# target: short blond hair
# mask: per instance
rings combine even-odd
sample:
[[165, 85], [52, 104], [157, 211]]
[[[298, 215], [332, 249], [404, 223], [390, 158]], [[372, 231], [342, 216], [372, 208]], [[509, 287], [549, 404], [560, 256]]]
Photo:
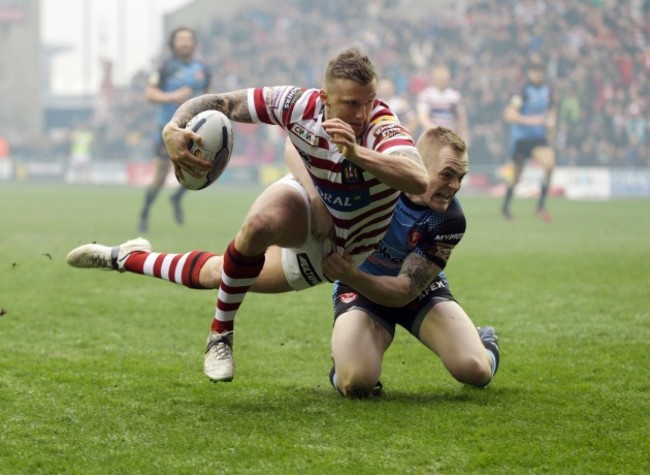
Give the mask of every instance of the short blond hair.
[[363, 54], [358, 47], [350, 47], [329, 61], [324, 74], [324, 85], [327, 87], [333, 81], [339, 79], [349, 79], [354, 81], [361, 85], [367, 85], [377, 80], [377, 74], [373, 64], [367, 55]]
[[445, 127], [437, 126], [428, 129], [421, 134], [417, 141], [416, 145], [422, 156], [426, 164], [430, 163], [430, 158], [433, 154], [424, 152], [445, 146], [449, 146], [457, 153], [459, 157], [467, 154], [467, 147], [465, 142], [460, 136], [450, 129]]

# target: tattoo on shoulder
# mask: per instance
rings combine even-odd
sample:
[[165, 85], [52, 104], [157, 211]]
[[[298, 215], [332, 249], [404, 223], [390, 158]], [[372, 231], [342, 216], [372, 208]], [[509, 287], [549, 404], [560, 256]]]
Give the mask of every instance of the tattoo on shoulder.
[[432, 280], [441, 270], [436, 264], [423, 257], [416, 254], [409, 254], [403, 263], [399, 274], [408, 277], [410, 281], [410, 290], [411, 294], [414, 298], [422, 292]]

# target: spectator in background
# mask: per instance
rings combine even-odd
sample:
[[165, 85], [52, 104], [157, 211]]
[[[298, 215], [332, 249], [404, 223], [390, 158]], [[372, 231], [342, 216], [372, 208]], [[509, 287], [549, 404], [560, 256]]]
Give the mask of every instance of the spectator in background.
[[[158, 120], [159, 127], [155, 143], [156, 167], [155, 176], [146, 193], [144, 203], [140, 213], [138, 232], [147, 232], [150, 209], [165, 182], [171, 164], [162, 139], [162, 128], [169, 121], [180, 104], [193, 97], [207, 92], [210, 84], [211, 74], [205, 63], [194, 58], [196, 47], [196, 35], [192, 29], [185, 27], [179, 27], [172, 32], [169, 39], [169, 47], [172, 53], [172, 57], [163, 62], [160, 68], [150, 77], [149, 82], [145, 90], [145, 97], [149, 101], [160, 105]], [[180, 201], [186, 189], [179, 186], [177, 190], [171, 197], [176, 222], [181, 225], [184, 221], [184, 216]]]
[[545, 67], [537, 63], [531, 63], [527, 70], [527, 82], [520, 93], [513, 96], [504, 111], [504, 120], [511, 125], [509, 146], [513, 163], [513, 175], [506, 192], [502, 207], [502, 214], [508, 221], [513, 219], [510, 207], [515, 188], [520, 179], [526, 161], [532, 157], [544, 170], [544, 177], [542, 181], [540, 195], [537, 207], [537, 213], [540, 218], [547, 222], [551, 220], [551, 215], [545, 210], [545, 203], [555, 162], [555, 153], [549, 142], [549, 135], [554, 133], [556, 121], [556, 114], [552, 91], [550, 87], [545, 81]]
[[[548, 59], [548, 78], [557, 88], [558, 108], [565, 93], [572, 93], [580, 107], [580, 118], [576, 124], [573, 112], [558, 118], [557, 164], [571, 164], [623, 166], [623, 153], [630, 141], [625, 131], [626, 111], [634, 99], [630, 91], [637, 90], [642, 97], [650, 97], [650, 53], [643, 14], [648, 12], [647, 2], [585, 2], [574, 0], [551, 2], [500, 0], [470, 0], [443, 5], [434, 1], [416, 16], [404, 14], [410, 6], [407, 0], [381, 3], [382, 7], [373, 6], [373, 17], [363, 24], [354, 23], [355, 14], [368, 8], [369, 3], [361, 0], [331, 0], [327, 2], [306, 2], [302, 0], [283, 0], [273, 4], [242, 8], [229, 18], [214, 17], [205, 32], [206, 60], [219, 71], [220, 83], [224, 90], [235, 90], [263, 83], [282, 84], [289, 78], [298, 83], [318, 87], [318, 74], [331, 52], [357, 42], [373, 57], [382, 76], [392, 78], [398, 91], [415, 107], [418, 93], [429, 83], [428, 65], [443, 63], [453, 72], [453, 86], [462, 92], [468, 121], [471, 125], [472, 161], [477, 166], [502, 162], [502, 148], [507, 141], [508, 125], [499, 119], [511, 93], [519, 84], [527, 57], [535, 53]], [[115, 108], [112, 128], [124, 128], [125, 114], [132, 117], [130, 124], [148, 134], [150, 125], [146, 120], [134, 120], [149, 113], [146, 107], [129, 98], [122, 100], [111, 102]], [[581, 144], [589, 134], [604, 137], [611, 154], [597, 161], [594, 156], [581, 156]], [[649, 105], [646, 100], [641, 106], [641, 117], [649, 117]], [[650, 142], [646, 128], [645, 138], [639, 138], [644, 151]], [[12, 141], [16, 154], [22, 153], [20, 143]], [[253, 164], [258, 158], [252, 154], [246, 161]], [[118, 102], [131, 113], [124, 114]], [[119, 130], [109, 135], [123, 137]], [[236, 138], [239, 131], [235, 123]]]
[[396, 115], [400, 121], [413, 136], [416, 136], [417, 118], [408, 101], [400, 95], [396, 94], [394, 82], [391, 79], [385, 78], [378, 82], [378, 98], [386, 102]]
[[70, 150], [69, 165], [66, 176], [66, 182], [90, 183], [91, 171], [92, 147], [94, 140], [94, 133], [87, 122], [81, 122], [72, 132], [70, 138]]
[[446, 127], [456, 132], [469, 145], [469, 135], [467, 114], [463, 102], [462, 94], [457, 90], [450, 87], [451, 74], [449, 68], [445, 65], [439, 64], [432, 69], [431, 78], [431, 84], [419, 93], [417, 100], [417, 115], [420, 127], [425, 130], [438, 126]]

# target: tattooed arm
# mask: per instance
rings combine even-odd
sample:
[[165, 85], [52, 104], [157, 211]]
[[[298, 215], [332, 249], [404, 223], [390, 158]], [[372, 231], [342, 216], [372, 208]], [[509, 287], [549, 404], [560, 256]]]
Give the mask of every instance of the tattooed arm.
[[184, 128], [188, 121], [198, 113], [207, 110], [217, 110], [222, 112], [230, 119], [235, 122], [252, 123], [252, 118], [248, 107], [247, 96], [247, 89], [220, 94], [207, 94], [190, 99], [179, 107], [170, 121], [164, 128], [162, 133], [164, 142], [170, 158], [175, 166], [177, 173], [185, 171], [191, 175], [200, 176], [199, 170], [212, 168], [210, 162], [196, 157], [189, 151], [189, 145], [192, 141], [201, 143], [201, 137], [197, 134]]
[[378, 304], [389, 307], [403, 307], [417, 297], [442, 270], [438, 265], [415, 253], [409, 253], [403, 262], [398, 276], [379, 276], [365, 273], [354, 266], [349, 256], [333, 253], [324, 260], [324, 272], [331, 279], [337, 279], [349, 285], [369, 299]]

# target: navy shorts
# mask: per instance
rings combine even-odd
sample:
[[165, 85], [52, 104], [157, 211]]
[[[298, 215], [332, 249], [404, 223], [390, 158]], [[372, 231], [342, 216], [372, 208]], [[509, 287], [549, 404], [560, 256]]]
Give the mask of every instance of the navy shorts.
[[438, 303], [446, 301], [455, 301], [445, 277], [439, 275], [419, 296], [406, 306], [399, 308], [382, 306], [371, 301], [347, 285], [339, 282], [335, 288], [334, 298], [335, 320], [341, 315], [353, 309], [358, 309], [362, 310], [394, 336], [396, 324], [402, 326], [418, 339], [421, 325], [428, 312]]
[[523, 164], [527, 159], [532, 157], [532, 153], [535, 148], [548, 145], [547, 139], [544, 137], [538, 137], [540, 138], [525, 139], [519, 140], [515, 142], [514, 148], [512, 156], [513, 161], [518, 164]]

